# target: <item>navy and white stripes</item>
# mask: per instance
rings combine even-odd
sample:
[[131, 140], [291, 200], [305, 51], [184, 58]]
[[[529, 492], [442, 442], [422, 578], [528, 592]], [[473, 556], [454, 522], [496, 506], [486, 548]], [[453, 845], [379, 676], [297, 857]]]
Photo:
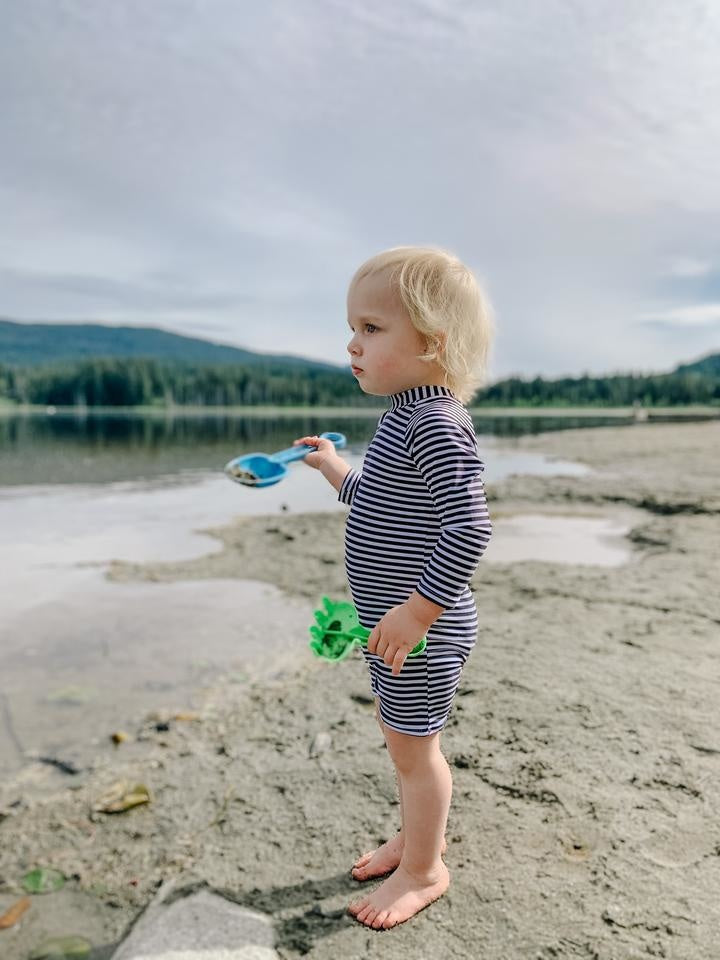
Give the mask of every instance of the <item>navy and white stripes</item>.
[[414, 590], [446, 609], [429, 629], [427, 655], [407, 659], [396, 679], [381, 658], [363, 651], [371, 669], [373, 692], [380, 696], [381, 717], [399, 731], [423, 735], [441, 728], [446, 720], [462, 666], [476, 639], [478, 622], [476, 605], [468, 585], [492, 534], [482, 475], [485, 468], [477, 453], [477, 442], [471, 417], [462, 404], [446, 386], [418, 386], [390, 396], [391, 406], [382, 416], [365, 456], [362, 471], [351, 469], [344, 479], [337, 498], [350, 506], [345, 533], [345, 565], [349, 584], [361, 625], [372, 628], [390, 608], [404, 602]]
[[435, 385], [416, 387], [391, 396], [392, 408], [383, 414], [365, 457], [362, 472], [352, 468], [344, 479], [337, 498], [352, 507], [346, 525], [346, 572], [362, 624], [369, 627], [379, 608], [375, 600], [393, 594], [396, 604], [405, 601], [414, 588], [429, 600], [451, 610], [469, 590], [468, 585], [491, 536], [492, 529], [483, 484], [484, 465], [477, 453], [477, 443], [471, 416], [447, 387]]

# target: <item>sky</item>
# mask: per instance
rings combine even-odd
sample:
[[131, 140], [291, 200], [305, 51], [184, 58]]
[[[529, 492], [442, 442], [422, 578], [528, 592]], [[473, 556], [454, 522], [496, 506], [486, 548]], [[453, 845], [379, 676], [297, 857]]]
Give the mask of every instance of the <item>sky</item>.
[[497, 325], [488, 378], [664, 371], [720, 347], [720, 4], [711, 0], [497, 0], [265, 0], [261, 3], [220, 0], [3, 0], [0, 39], [0, 317], [23, 321], [76, 321], [153, 326], [265, 353], [289, 354], [347, 364], [346, 285], [358, 265], [381, 249], [404, 243], [450, 249], [474, 271], [492, 305]]

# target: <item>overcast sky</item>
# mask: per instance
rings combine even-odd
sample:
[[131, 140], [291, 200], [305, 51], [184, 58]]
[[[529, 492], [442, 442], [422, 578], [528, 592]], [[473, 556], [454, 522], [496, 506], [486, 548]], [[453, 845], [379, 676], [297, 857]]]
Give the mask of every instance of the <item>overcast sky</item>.
[[402, 244], [442, 245], [458, 254], [483, 282], [495, 307], [498, 332], [490, 365], [491, 380], [514, 373], [524, 376], [662, 370], [720, 346], [720, 4], [711, 0], [496, 0], [316, 0], [204, 0], [3, 0], [0, 39], [0, 316], [21, 320], [77, 320], [149, 325], [261, 351], [290, 353], [345, 364], [348, 358], [345, 298], [348, 279], [361, 261], [382, 248]]

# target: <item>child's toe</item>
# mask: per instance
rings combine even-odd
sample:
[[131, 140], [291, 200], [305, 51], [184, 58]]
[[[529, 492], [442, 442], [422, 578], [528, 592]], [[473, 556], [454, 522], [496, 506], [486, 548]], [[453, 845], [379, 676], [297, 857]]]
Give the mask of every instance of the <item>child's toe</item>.
[[367, 898], [363, 898], [362, 900], [356, 902], [350, 903], [347, 910], [355, 916], [357, 916], [361, 910], [365, 908], [368, 904]]
[[358, 920], [364, 923], [368, 923], [368, 918], [370, 914], [374, 913], [374, 908], [370, 904], [366, 904], [356, 915]]

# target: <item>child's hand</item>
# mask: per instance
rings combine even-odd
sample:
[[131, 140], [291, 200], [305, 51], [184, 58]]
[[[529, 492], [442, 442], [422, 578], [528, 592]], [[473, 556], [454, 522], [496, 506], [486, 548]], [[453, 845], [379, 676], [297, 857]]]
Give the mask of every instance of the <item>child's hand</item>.
[[336, 456], [336, 448], [333, 442], [327, 438], [323, 438], [316, 436], [306, 436], [293, 441], [293, 445], [305, 444], [317, 447], [316, 452], [310, 452], [303, 458], [303, 462], [316, 469], [320, 469], [323, 463], [332, 456]]
[[382, 657], [386, 665], [392, 666], [392, 673], [395, 677], [399, 674], [408, 655], [426, 634], [427, 626], [412, 613], [407, 604], [403, 603], [388, 610], [372, 630], [368, 638], [367, 645], [368, 651]]

